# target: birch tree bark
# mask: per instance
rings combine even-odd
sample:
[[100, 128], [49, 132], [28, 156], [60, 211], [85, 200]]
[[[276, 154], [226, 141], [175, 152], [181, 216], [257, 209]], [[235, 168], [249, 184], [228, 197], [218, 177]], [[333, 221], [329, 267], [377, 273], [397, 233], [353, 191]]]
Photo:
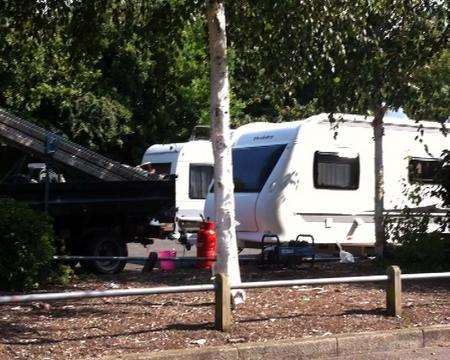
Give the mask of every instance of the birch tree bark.
[[387, 107], [383, 105], [377, 110], [372, 123], [374, 135], [374, 170], [375, 174], [374, 178], [375, 182], [374, 200], [375, 214], [374, 212], [375, 234], [375, 251], [379, 258], [383, 257], [385, 242], [384, 219], [384, 177], [383, 154], [383, 138], [384, 132], [383, 119], [387, 109]]
[[[241, 283], [236, 236], [234, 188], [232, 169], [231, 134], [229, 126], [230, 120], [229, 82], [228, 75], [226, 25], [224, 0], [206, 0], [209, 37], [209, 44], [211, 67], [211, 87], [210, 112], [212, 128], [211, 137], [215, 162], [214, 174], [215, 217], [217, 233], [217, 258], [213, 271], [217, 273], [223, 273], [228, 276], [232, 285]], [[244, 301], [244, 291], [236, 291], [232, 293], [235, 304]]]

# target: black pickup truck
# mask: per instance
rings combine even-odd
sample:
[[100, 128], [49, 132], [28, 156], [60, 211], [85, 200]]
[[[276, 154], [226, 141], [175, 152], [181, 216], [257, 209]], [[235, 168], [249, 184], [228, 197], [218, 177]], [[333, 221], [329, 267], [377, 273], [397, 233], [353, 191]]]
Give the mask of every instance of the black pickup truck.
[[[126, 244], [130, 242], [146, 243], [161, 230], [161, 226], [152, 226], [150, 224], [173, 223], [175, 211], [175, 177], [152, 175], [138, 168], [127, 166], [106, 157], [0, 108], [0, 143], [27, 155], [16, 163], [0, 183], [0, 198], [11, 198], [25, 203], [35, 209], [47, 212], [54, 220], [54, 228], [58, 243], [62, 244], [64, 253], [71, 255], [114, 256], [127, 256]], [[83, 262], [83, 265], [102, 273], [113, 273], [121, 271], [126, 263], [122, 261], [103, 261]], [[28, 163], [28, 169], [23, 169], [30, 154], [33, 160], [39, 159], [44, 163]], [[9, 160], [3, 153], [2, 160]]]
[[[36, 210], [47, 211], [54, 220], [54, 228], [57, 239], [64, 244], [66, 254], [74, 255], [111, 256], [127, 256], [127, 243], [133, 242], [147, 244], [151, 242], [151, 237], [156, 237], [160, 227], [152, 226], [150, 222], [168, 223], [173, 222], [175, 207], [175, 179], [172, 175], [164, 178], [144, 181], [112, 181], [51, 183], [46, 190], [46, 183], [22, 183], [0, 184], [0, 198], [11, 198], [25, 203]], [[82, 265], [100, 273], [116, 273], [121, 271], [125, 265], [124, 261], [103, 261], [85, 261]]]

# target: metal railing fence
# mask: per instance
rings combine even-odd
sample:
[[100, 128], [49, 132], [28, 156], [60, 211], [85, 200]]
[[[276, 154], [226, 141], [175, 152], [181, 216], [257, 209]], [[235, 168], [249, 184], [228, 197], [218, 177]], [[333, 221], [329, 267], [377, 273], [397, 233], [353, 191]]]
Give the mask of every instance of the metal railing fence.
[[[136, 261], [140, 261], [144, 262], [146, 261], [153, 260], [149, 257], [129, 256], [53, 256], [53, 260], [62, 261], [109, 261], [113, 260], [122, 261], [130, 261], [128, 262]], [[210, 260], [214, 261], [217, 259], [214, 257], [200, 257], [194, 256], [172, 257], [159, 257], [154, 253], [152, 253], [156, 255], [156, 260], [175, 261], [195, 261]]]
[[15, 303], [24, 303], [38, 301], [44, 301], [67, 300], [89, 298], [123, 297], [126, 296], [137, 296], [154, 295], [176, 293], [187, 293], [194, 292], [215, 291], [215, 284], [202, 284], [200, 285], [176, 286], [170, 286], [147, 288], [117, 289], [111, 290], [76, 291], [57, 293], [48, 293], [20, 295], [0, 296], [0, 304]]
[[227, 276], [218, 273], [214, 284], [208, 284], [177, 286], [170, 286], [147, 288], [117, 289], [111, 290], [79, 291], [56, 293], [44, 293], [0, 296], [0, 304], [23, 303], [38, 301], [72, 300], [76, 299], [133, 296], [140, 296], [175, 293], [208, 292], [215, 291], [216, 323], [216, 329], [227, 332], [231, 326], [231, 309], [230, 304], [231, 290], [298, 286], [299, 285], [317, 285], [372, 282], [386, 282], [386, 303], [388, 315], [398, 316], [401, 312], [401, 281], [406, 280], [450, 278], [450, 272], [432, 273], [402, 274], [399, 268], [395, 266], [388, 267], [387, 275], [379, 275], [325, 278], [246, 282], [230, 285]]

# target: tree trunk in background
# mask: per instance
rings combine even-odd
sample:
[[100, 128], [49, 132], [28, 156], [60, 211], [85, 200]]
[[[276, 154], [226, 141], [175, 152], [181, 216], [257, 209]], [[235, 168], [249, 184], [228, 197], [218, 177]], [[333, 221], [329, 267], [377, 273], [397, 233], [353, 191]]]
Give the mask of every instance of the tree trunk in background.
[[374, 203], [375, 211], [374, 215], [375, 229], [375, 236], [376, 240], [375, 247], [376, 253], [378, 257], [382, 258], [383, 256], [386, 239], [385, 240], [384, 221], [384, 177], [383, 154], [383, 140], [384, 130], [383, 119], [387, 109], [387, 106], [382, 106], [377, 111], [372, 123], [374, 134], [374, 160], [375, 182]]
[[[226, 26], [224, 0], [207, 0], [207, 17], [209, 36], [209, 44], [211, 64], [211, 87], [210, 112], [212, 129], [211, 136], [215, 163], [214, 171], [215, 218], [217, 229], [217, 258], [214, 269], [215, 273], [223, 273], [229, 276], [230, 284], [234, 285], [241, 283], [236, 236], [234, 189], [232, 169], [231, 136], [229, 125], [230, 121], [230, 109], [227, 52]], [[236, 304], [244, 300], [244, 293], [240, 291], [232, 294]]]

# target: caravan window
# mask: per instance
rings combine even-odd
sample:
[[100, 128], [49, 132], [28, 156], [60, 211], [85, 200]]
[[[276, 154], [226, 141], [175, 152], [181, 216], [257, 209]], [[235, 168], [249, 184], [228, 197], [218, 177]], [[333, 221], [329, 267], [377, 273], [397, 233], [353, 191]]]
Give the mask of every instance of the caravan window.
[[189, 195], [190, 199], [205, 199], [208, 189], [208, 187], [213, 177], [213, 167], [210, 165], [196, 165], [190, 164], [189, 181]]
[[256, 192], [260, 192], [280, 157], [286, 146], [287, 145], [277, 145], [243, 148], [233, 149], [232, 155], [233, 159], [233, 169], [235, 192], [249, 193]]
[[360, 170], [359, 163], [359, 155], [356, 157], [348, 157], [340, 156], [336, 153], [315, 152], [314, 159], [314, 185], [316, 188], [329, 189], [354, 190], [359, 188], [359, 174]]
[[437, 184], [437, 176], [442, 166], [442, 161], [438, 159], [428, 159], [412, 158], [409, 162], [408, 173], [409, 183], [418, 183]]

